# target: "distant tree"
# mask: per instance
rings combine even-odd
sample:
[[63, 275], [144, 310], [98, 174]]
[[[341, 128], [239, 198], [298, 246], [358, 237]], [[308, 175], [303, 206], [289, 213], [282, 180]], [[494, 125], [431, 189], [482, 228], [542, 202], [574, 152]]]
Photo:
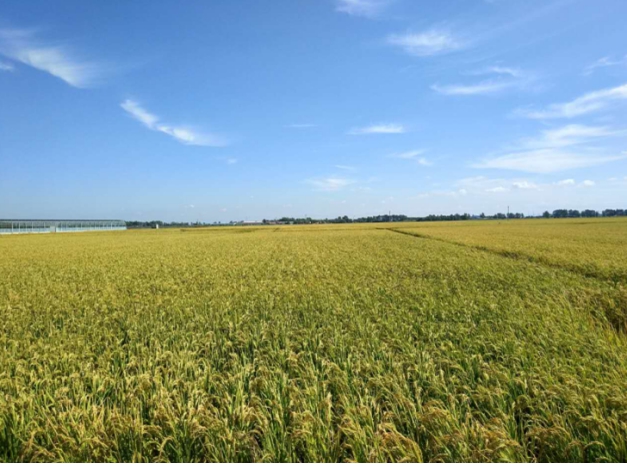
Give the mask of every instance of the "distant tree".
[[551, 214], [547, 211], [545, 211], [542, 215], [543, 218], [550, 218], [551, 216]]

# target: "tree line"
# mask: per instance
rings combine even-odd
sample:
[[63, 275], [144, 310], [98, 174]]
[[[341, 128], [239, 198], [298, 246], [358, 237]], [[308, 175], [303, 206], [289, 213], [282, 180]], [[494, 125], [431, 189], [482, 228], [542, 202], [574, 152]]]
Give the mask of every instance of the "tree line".
[[621, 209], [606, 209], [600, 212], [593, 210], [588, 209], [581, 211], [575, 210], [559, 209], [553, 211], [553, 214], [546, 211], [542, 214], [544, 218], [567, 218], [590, 217], [604, 217], [627, 216], [627, 210]]
[[[351, 218], [345, 215], [336, 218], [314, 219], [310, 217], [285, 217], [271, 220], [265, 219], [258, 224], [267, 225], [296, 224], [352, 223], [408, 222], [462, 221], [467, 220], [493, 220], [535, 218], [578, 218], [627, 216], [627, 209], [607, 209], [600, 211], [588, 209], [582, 211], [570, 209], [557, 209], [552, 212], [546, 211], [541, 216], [526, 216], [522, 213], [497, 213], [493, 215], [487, 215], [483, 213], [474, 216], [468, 213], [443, 215], [413, 216], [415, 217], [399, 214], [387, 214], [355, 218]], [[127, 228], [153, 228], [196, 227], [226, 225], [245, 225], [251, 223], [232, 221], [228, 223], [182, 222], [168, 222], [156, 220], [152, 221], [126, 221]]]
[[419, 217], [415, 217], [403, 215], [387, 214], [355, 218], [350, 218], [346, 215], [330, 219], [313, 219], [308, 217], [304, 218], [284, 217], [278, 220], [264, 220], [263, 224], [277, 223], [292, 224], [335, 223], [366, 223], [389, 222], [423, 222], [446, 221], [459, 221], [475, 219], [495, 220], [510, 219], [537, 218], [563, 218], [627, 216], [627, 210], [621, 209], [607, 209], [600, 212], [588, 209], [582, 211], [569, 209], [557, 209], [552, 212], [546, 211], [540, 216], [526, 216], [522, 213], [497, 213], [493, 215], [487, 215], [483, 213], [476, 215], [472, 215], [468, 213], [460, 214], [438, 215], [431, 215]]

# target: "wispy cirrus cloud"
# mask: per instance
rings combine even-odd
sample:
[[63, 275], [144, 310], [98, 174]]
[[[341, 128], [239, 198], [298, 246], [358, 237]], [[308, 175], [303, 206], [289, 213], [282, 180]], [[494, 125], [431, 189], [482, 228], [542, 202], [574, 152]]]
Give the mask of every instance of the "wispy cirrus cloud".
[[426, 157], [422, 156], [427, 150], [413, 150], [411, 151], [401, 152], [388, 155], [389, 158], [394, 158], [410, 160], [415, 160], [419, 165], [427, 167], [428, 166], [432, 166], [433, 162], [427, 159]]
[[520, 90], [529, 86], [536, 79], [532, 75], [516, 68], [499, 66], [492, 66], [469, 74], [476, 76], [492, 75], [492, 77], [474, 83], [445, 85], [435, 84], [431, 86], [433, 90], [444, 95], [453, 95], [464, 96], [497, 94], [507, 90], [515, 89]]
[[458, 50], [465, 47], [465, 44], [459, 39], [455, 37], [448, 31], [441, 29], [432, 29], [418, 33], [392, 34], [387, 37], [388, 44], [399, 48], [409, 55], [420, 57], [425, 57], [447, 53]]
[[73, 87], [84, 88], [92, 86], [100, 82], [110, 70], [101, 63], [77, 59], [66, 46], [45, 44], [40, 41], [32, 30], [12, 29], [0, 29], [0, 54], [35, 69], [45, 72], [62, 80]]
[[331, 192], [341, 190], [351, 185], [356, 183], [356, 181], [352, 179], [347, 178], [338, 176], [328, 176], [330, 177], [309, 179], [305, 182], [313, 186], [315, 190]]
[[571, 124], [560, 127], [541, 131], [540, 137], [524, 139], [517, 146], [530, 149], [545, 148], [561, 148], [585, 144], [594, 140], [616, 136], [627, 135], [627, 131], [621, 131], [612, 129], [606, 126], [591, 126], [576, 124]]
[[591, 151], [585, 152], [559, 150], [555, 149], [540, 149], [523, 152], [511, 153], [472, 165], [476, 168], [512, 170], [543, 174], [568, 170], [595, 166], [618, 160], [627, 158], [627, 154], [613, 155]]
[[353, 166], [345, 165], [334, 165], [335, 168], [340, 169], [346, 171], [354, 171], [357, 169]]
[[488, 66], [485, 70], [472, 73], [476, 75], [489, 74], [494, 74], [507, 75], [516, 78], [523, 77], [527, 74], [521, 70], [517, 68], [510, 67], [504, 66], [497, 65], [493, 66]]
[[431, 86], [433, 90], [444, 95], [480, 95], [495, 94], [512, 87], [512, 84], [508, 82], [490, 81], [484, 81], [479, 83], [465, 85], [461, 84], [451, 85], [443, 85], [435, 84]]
[[589, 75], [596, 71], [597, 69], [610, 67], [621, 66], [627, 66], [627, 54], [624, 57], [617, 59], [608, 56], [600, 58], [600, 59], [589, 65], [585, 68], [583, 74], [585, 75]]
[[408, 159], [413, 159], [425, 153], [427, 151], [425, 150], [419, 149], [421, 150], [415, 150], [397, 153], [391, 154], [387, 156], [391, 158]]
[[527, 118], [540, 120], [545, 119], [572, 118], [584, 115], [606, 109], [620, 101], [627, 100], [627, 83], [617, 87], [600, 90], [588, 93], [569, 102], [553, 104], [542, 110], [524, 109], [517, 110], [514, 114]]
[[11, 72], [15, 70], [15, 68], [13, 64], [12, 63], [0, 61], [0, 71], [9, 72]]
[[391, 0], [336, 0], [336, 11], [354, 16], [360, 16], [368, 18], [373, 18], [381, 14], [384, 10], [391, 2]]
[[357, 128], [353, 128], [348, 131], [348, 135], [358, 135], [381, 134], [401, 134], [406, 132], [406, 128], [402, 124], [388, 123], [386, 124], [377, 124], [364, 127]]
[[198, 132], [188, 127], [180, 126], [173, 126], [159, 122], [159, 117], [151, 113], [145, 109], [135, 100], [128, 99], [123, 102], [120, 105], [129, 115], [140, 122], [146, 127], [151, 130], [165, 133], [181, 143], [188, 145], [205, 146], [218, 147], [228, 145], [228, 141], [224, 138], [218, 135]]
[[536, 173], [548, 173], [599, 165], [626, 158], [626, 153], [618, 154], [603, 146], [599, 146], [595, 141], [614, 136], [624, 135], [624, 131], [616, 131], [606, 127], [602, 127], [578, 125], [568, 125], [562, 127], [542, 131], [539, 137], [521, 140], [503, 155], [484, 160], [472, 166], [476, 168], [513, 170]]
[[232, 165], [237, 164], [239, 160], [237, 158], [231, 157], [216, 157], [215, 159], [223, 162], [228, 165]]

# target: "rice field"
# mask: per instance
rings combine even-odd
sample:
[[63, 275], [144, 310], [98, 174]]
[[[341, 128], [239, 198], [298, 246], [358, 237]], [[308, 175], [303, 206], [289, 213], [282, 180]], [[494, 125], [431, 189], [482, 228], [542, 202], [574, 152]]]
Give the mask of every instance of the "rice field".
[[403, 223], [133, 231], [0, 237], [0, 461], [627, 461], [627, 219], [532, 220], [446, 223]]

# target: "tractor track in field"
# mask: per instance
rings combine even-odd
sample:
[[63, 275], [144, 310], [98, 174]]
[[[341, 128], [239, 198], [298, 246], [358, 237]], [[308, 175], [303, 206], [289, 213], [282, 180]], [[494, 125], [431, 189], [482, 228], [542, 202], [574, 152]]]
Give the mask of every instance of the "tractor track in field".
[[627, 283], [627, 277], [621, 275], [613, 276], [609, 276], [593, 269], [587, 269], [577, 266], [569, 266], [523, 253], [504, 250], [496, 250], [485, 246], [475, 245], [470, 245], [454, 241], [444, 239], [417, 232], [411, 232], [397, 228], [377, 228], [377, 230], [385, 230], [408, 236], [441, 242], [479, 251], [485, 252], [502, 257], [521, 261], [525, 261], [544, 266], [573, 273], [583, 277], [599, 280], [616, 285], [616, 286]]

